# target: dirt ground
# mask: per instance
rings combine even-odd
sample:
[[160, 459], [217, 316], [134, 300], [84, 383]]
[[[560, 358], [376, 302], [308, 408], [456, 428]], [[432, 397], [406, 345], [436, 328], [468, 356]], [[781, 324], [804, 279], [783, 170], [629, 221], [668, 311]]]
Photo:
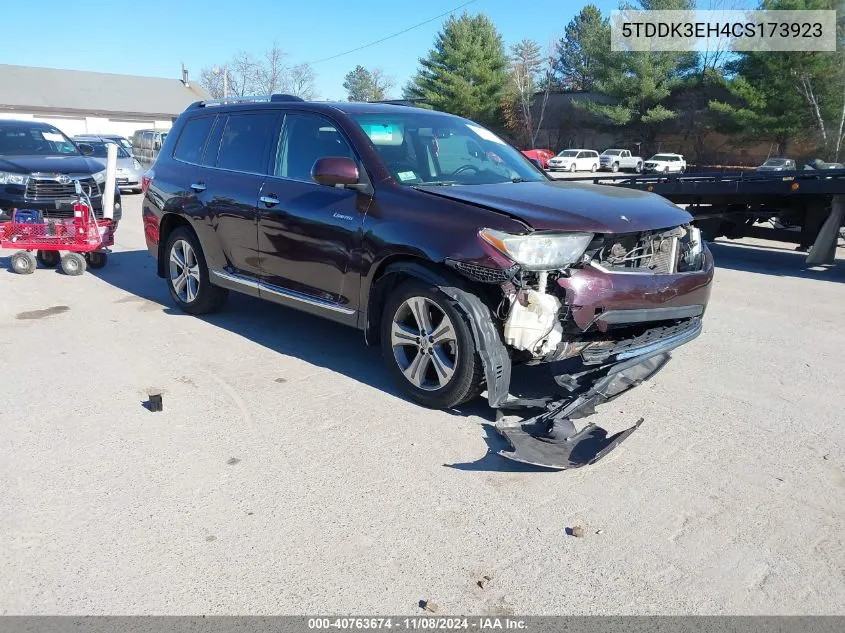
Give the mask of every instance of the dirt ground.
[[[9, 251], [0, 252], [0, 614], [296, 614], [300, 613], [417, 614], [420, 600], [434, 600], [442, 613], [529, 614], [845, 614], [845, 327], [845, 252], [833, 269], [803, 270], [801, 256], [782, 243], [720, 242], [712, 247], [719, 267], [702, 337], [674, 353], [674, 360], [654, 380], [600, 409], [596, 421], [620, 429], [645, 416], [643, 426], [611, 456], [591, 467], [565, 472], [533, 472], [494, 455], [504, 445], [490, 428], [494, 415], [480, 400], [456, 412], [429, 411], [403, 399], [389, 382], [377, 350], [365, 346], [359, 332], [257, 300], [233, 296], [224, 312], [203, 319], [176, 311], [143, 245], [139, 196], [128, 196], [116, 252], [107, 268], [74, 279], [44, 268], [27, 277], [7, 272]], [[150, 388], [163, 390], [164, 412], [153, 413], [141, 406]], [[575, 525], [584, 529], [581, 539], [566, 533]]]

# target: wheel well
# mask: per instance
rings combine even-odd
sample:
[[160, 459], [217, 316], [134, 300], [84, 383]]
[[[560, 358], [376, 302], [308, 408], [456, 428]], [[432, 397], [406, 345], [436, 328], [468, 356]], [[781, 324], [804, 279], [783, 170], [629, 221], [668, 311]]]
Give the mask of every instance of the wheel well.
[[380, 263], [373, 277], [367, 301], [367, 308], [365, 330], [365, 339], [368, 345], [375, 345], [379, 343], [381, 319], [385, 300], [394, 289], [405, 280], [413, 278], [429, 281], [415, 271], [414, 268], [421, 267], [429, 271], [435, 276], [459, 285], [464, 285], [450, 270], [445, 267], [417, 257], [401, 255], [387, 258]]
[[157, 260], [157, 274], [161, 277], [165, 276], [164, 250], [171, 232], [180, 226], [185, 226], [193, 230], [189, 222], [183, 217], [174, 213], [167, 213], [162, 218], [159, 225], [159, 236]]

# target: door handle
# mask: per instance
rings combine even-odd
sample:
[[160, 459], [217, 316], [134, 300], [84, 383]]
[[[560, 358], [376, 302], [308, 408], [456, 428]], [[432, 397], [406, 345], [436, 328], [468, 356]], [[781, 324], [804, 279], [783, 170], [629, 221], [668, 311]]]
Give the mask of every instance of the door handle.
[[279, 204], [280, 200], [272, 194], [265, 196], [261, 196], [259, 200], [267, 207], [270, 208]]
[[201, 192], [205, 190], [206, 186], [204, 182], [198, 182], [190, 185], [190, 188], [196, 192]]

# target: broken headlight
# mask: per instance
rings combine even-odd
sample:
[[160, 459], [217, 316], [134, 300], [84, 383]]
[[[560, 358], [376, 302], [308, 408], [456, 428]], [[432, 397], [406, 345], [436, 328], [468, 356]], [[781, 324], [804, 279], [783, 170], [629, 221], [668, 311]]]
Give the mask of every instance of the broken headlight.
[[700, 229], [693, 227], [689, 227], [686, 234], [680, 241], [681, 249], [678, 264], [678, 272], [683, 272], [696, 271], [701, 269], [703, 260], [703, 241]]
[[537, 271], [563, 269], [580, 259], [593, 237], [593, 233], [536, 233], [525, 235], [514, 235], [490, 229], [483, 229], [478, 233], [482, 239], [527, 270]]

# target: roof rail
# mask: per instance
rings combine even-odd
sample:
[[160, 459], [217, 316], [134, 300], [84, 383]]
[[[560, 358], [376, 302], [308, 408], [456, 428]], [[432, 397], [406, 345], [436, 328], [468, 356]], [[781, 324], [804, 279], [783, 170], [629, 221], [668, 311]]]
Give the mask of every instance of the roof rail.
[[422, 98], [413, 98], [411, 99], [381, 100], [372, 101], [369, 103], [374, 103], [415, 107], [421, 104], [428, 105], [432, 105], [429, 100]]
[[209, 106], [218, 105], [245, 103], [278, 102], [301, 102], [305, 100], [297, 96], [286, 94], [269, 94], [267, 95], [256, 95], [237, 97], [228, 97], [216, 99], [210, 99], [197, 102], [191, 105], [190, 109]]

